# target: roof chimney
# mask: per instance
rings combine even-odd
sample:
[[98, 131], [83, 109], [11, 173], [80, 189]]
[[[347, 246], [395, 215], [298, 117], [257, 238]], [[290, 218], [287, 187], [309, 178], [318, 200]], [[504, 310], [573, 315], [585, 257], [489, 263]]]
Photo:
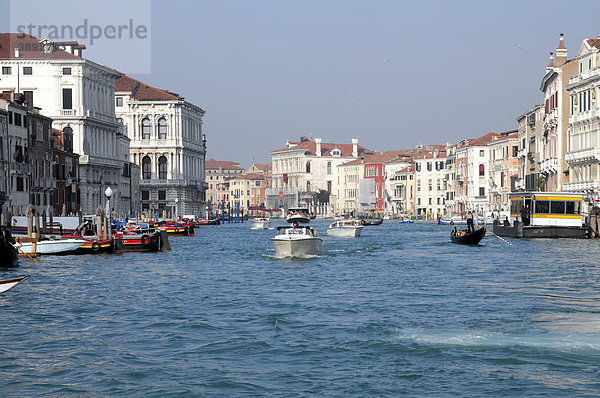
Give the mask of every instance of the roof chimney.
[[18, 47], [14, 48], [14, 56], [15, 58], [19, 58], [20, 54], [20, 51]]
[[322, 139], [320, 138], [315, 138], [316, 146], [316, 156], [319, 156], [319, 158], [322, 154], [321, 149], [321, 145]]
[[556, 66], [559, 67], [565, 64], [567, 60], [567, 50], [564, 44], [564, 35], [562, 32], [560, 35], [560, 40], [559, 45], [556, 51]]
[[356, 158], [358, 157], [358, 139], [352, 139], [353, 149], [352, 156]]
[[547, 68], [554, 68], [555, 65], [554, 64], [553, 52], [550, 52], [549, 62], [548, 63]]

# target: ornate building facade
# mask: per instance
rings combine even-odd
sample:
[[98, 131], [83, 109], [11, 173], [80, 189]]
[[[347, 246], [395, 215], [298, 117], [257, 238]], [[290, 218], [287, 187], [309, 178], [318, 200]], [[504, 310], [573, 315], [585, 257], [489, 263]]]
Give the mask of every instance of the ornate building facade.
[[176, 93], [152, 87], [120, 73], [116, 81], [115, 104], [116, 114], [125, 127], [126, 133], [130, 140], [130, 161], [141, 168], [141, 179], [139, 185], [140, 211], [153, 213], [186, 214], [202, 216], [206, 215], [205, 157], [206, 151], [206, 138], [202, 130], [204, 110], [188, 101]]

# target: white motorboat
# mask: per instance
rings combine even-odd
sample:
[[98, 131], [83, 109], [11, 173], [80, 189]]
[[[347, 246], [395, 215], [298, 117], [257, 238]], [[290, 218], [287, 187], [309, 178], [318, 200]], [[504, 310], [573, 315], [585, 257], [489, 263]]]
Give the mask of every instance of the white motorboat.
[[25, 280], [29, 278], [29, 275], [25, 275], [27, 276], [23, 276], [12, 279], [0, 280], [0, 293], [6, 292]]
[[281, 227], [277, 227], [277, 235], [271, 239], [276, 252], [277, 256], [288, 257], [311, 255], [320, 255], [322, 247], [322, 240], [316, 230], [307, 226], [283, 226]]
[[270, 225], [270, 218], [255, 218], [252, 225], [251, 229], [269, 229]]
[[286, 220], [289, 224], [296, 223], [309, 223], [310, 219], [309, 212], [307, 208], [290, 208], [287, 213]]
[[327, 230], [327, 235], [335, 237], [359, 237], [364, 227], [359, 220], [351, 219], [345, 220], [337, 221], [331, 224]]
[[[45, 240], [34, 243], [36, 244], [35, 252], [39, 254], [66, 254], [74, 251], [88, 241], [76, 238], [70, 238], [68, 239]], [[30, 254], [33, 252], [32, 244], [30, 241], [25, 243], [16, 243], [15, 246], [19, 252]]]

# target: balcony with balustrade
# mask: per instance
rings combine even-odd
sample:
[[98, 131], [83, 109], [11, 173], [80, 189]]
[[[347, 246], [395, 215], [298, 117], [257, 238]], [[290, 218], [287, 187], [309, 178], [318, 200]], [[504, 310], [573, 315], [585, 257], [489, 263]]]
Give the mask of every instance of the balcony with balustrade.
[[550, 158], [548, 159], [544, 159], [540, 164], [540, 172], [545, 173], [556, 173], [558, 170], [558, 159], [556, 158]]
[[569, 182], [563, 184], [563, 191], [568, 192], [577, 192], [596, 191], [600, 191], [600, 181], [594, 180], [584, 180], [586, 181]]
[[596, 147], [586, 148], [580, 150], [565, 152], [565, 160], [569, 165], [573, 164], [582, 163], [595, 163], [600, 162], [600, 152], [599, 148]]

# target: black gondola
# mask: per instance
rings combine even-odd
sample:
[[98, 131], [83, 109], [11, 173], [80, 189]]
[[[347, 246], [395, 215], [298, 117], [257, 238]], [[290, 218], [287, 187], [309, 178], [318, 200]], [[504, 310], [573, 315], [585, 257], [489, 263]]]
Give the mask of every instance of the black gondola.
[[18, 263], [18, 254], [16, 248], [12, 245], [14, 244], [14, 240], [8, 228], [0, 227], [0, 266], [8, 267], [12, 266], [16, 266]]
[[484, 226], [479, 229], [469, 232], [466, 230], [460, 230], [455, 227], [452, 231], [450, 236], [452, 242], [459, 244], [472, 245], [477, 245], [482, 240], [485, 235], [486, 231], [486, 227]]

